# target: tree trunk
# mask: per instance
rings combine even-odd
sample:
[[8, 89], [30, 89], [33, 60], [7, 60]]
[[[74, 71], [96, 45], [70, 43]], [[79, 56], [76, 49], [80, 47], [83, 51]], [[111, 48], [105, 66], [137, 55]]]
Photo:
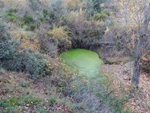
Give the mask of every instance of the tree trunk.
[[148, 27], [150, 20], [149, 11], [150, 13], [150, 3], [147, 9], [144, 13], [145, 19], [143, 24], [141, 28], [139, 27], [141, 29], [140, 32], [139, 42], [137, 48], [134, 61], [134, 69], [131, 81], [132, 85], [136, 86], [134, 87], [137, 88], [138, 88], [139, 83], [139, 79], [140, 75], [141, 66], [140, 62], [142, 54], [142, 45], [144, 45], [144, 41], [145, 37], [148, 32]]
[[132, 85], [136, 86], [134, 87], [137, 88], [138, 88], [139, 82], [140, 73], [141, 67], [140, 60], [142, 55], [141, 52], [141, 48], [138, 47], [136, 53], [134, 61], [134, 69], [131, 81]]

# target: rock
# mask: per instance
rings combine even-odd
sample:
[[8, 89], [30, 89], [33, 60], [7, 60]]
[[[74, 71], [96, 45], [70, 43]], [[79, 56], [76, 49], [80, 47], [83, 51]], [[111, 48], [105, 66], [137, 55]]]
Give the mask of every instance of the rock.
[[124, 77], [124, 80], [129, 80], [129, 77]]

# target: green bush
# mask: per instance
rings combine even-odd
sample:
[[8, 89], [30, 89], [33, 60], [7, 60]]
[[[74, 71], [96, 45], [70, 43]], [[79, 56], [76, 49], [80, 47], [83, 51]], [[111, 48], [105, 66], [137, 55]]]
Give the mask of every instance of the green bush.
[[109, 11], [105, 11], [104, 13], [109, 16], [110, 14], [110, 12]]
[[27, 20], [30, 20], [28, 21], [32, 20], [32, 15], [26, 15]]
[[6, 15], [11, 16], [15, 16], [14, 13], [9, 13]]
[[10, 21], [14, 21], [15, 20], [15, 16], [8, 16], [8, 18]]
[[32, 17], [33, 19], [32, 15], [26, 14], [28, 15], [25, 15], [24, 19], [26, 24], [33, 22], [33, 21]]
[[94, 15], [94, 18], [98, 20], [99, 19], [103, 19], [108, 17], [109, 16], [105, 13], [98, 13]]
[[33, 52], [33, 51], [21, 48], [20, 44], [21, 46], [19, 39], [18, 41], [14, 41], [6, 31], [7, 29], [1, 23], [0, 26], [0, 62], [5, 69], [7, 69], [17, 71], [28, 72], [32, 75], [37, 75], [41, 74], [43, 75], [47, 74], [45, 73], [50, 74], [50, 70], [47, 66], [46, 59], [48, 58], [47, 56], [42, 54], [38, 52]]
[[99, 16], [99, 18], [104, 19], [102, 18], [107, 18], [109, 16], [107, 14], [103, 13], [102, 12]]
[[47, 15], [51, 18], [54, 18], [55, 16], [54, 12], [53, 11], [49, 9], [48, 11], [48, 9], [44, 9], [43, 12], [43, 16], [46, 17]]
[[18, 8], [11, 8], [6, 12], [11, 13], [16, 13], [18, 10]]
[[44, 9], [43, 12], [44, 17], [46, 17], [48, 14], [48, 10], [46, 9]]
[[20, 26], [23, 27], [25, 24], [25, 19], [21, 18], [19, 21]]
[[43, 22], [44, 20], [44, 18], [40, 18], [40, 21]]
[[36, 24], [32, 23], [30, 23], [29, 26], [32, 31], [36, 28]]
[[20, 85], [23, 87], [25, 87], [29, 86], [30, 82], [26, 81], [22, 81], [24, 82]]
[[72, 48], [81, 48], [90, 49], [98, 47], [99, 43], [100, 43], [100, 39], [103, 37], [105, 28], [105, 25], [103, 25], [97, 21], [96, 20], [90, 21], [85, 21], [87, 20], [80, 18], [81, 19], [77, 19], [73, 16], [69, 18], [66, 18], [65, 23], [66, 23], [69, 30], [68, 31], [70, 32], [69, 37], [71, 37], [70, 39], [72, 43]]
[[47, 99], [49, 103], [48, 102], [49, 105], [53, 104], [57, 101], [57, 97], [52, 97], [48, 99]]

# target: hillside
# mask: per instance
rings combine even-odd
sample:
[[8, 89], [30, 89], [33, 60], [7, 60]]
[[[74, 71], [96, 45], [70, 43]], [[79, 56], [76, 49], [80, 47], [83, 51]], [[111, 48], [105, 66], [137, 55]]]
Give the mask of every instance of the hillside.
[[150, 84], [149, 67], [150, 59], [149, 55], [150, 47], [149, 32], [150, 28], [148, 23], [150, 19], [146, 13], [150, 12], [149, 0], [145, 3], [141, 1], [132, 1], [128, 2], [125, 0], [118, 1], [98, 0], [44, 0], [1, 0], [0, 3], [0, 113], [73, 113], [150, 113]]

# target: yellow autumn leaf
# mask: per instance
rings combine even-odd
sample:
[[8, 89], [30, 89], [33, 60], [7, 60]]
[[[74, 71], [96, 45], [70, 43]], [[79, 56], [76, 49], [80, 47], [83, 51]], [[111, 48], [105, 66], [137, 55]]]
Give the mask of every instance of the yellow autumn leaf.
[[82, 16], [82, 8], [80, 8], [80, 16]]
[[108, 26], [105, 31], [106, 34], [109, 30]]

